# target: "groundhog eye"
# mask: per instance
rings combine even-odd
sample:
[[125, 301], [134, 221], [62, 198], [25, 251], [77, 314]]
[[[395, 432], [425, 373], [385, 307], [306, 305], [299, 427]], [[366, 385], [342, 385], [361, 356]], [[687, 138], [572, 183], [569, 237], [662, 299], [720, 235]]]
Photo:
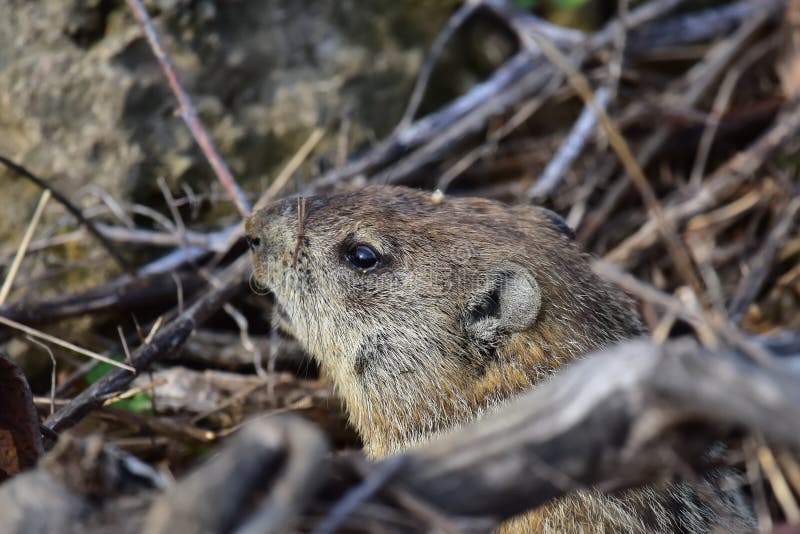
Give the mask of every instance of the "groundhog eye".
[[252, 237], [248, 236], [247, 235], [246, 240], [250, 249], [254, 251], [260, 246], [261, 240], [257, 237]]
[[362, 244], [352, 246], [345, 254], [345, 259], [355, 268], [362, 271], [368, 271], [377, 267], [380, 262], [380, 256], [375, 250], [368, 246]]

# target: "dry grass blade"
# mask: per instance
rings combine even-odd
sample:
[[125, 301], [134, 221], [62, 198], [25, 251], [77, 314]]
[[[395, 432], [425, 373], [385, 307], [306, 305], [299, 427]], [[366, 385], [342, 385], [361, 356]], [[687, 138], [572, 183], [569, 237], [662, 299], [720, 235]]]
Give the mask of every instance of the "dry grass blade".
[[796, 493], [800, 496], [800, 464], [790, 452], [786, 451], [779, 451], [778, 456], [779, 464], [785, 473], [786, 477], [792, 485]]
[[53, 353], [49, 346], [42, 342], [37, 340], [30, 335], [26, 335], [26, 338], [32, 343], [43, 349], [48, 355], [52, 365], [50, 379], [51, 383], [50, 392], [49, 404], [50, 416], [55, 412], [55, 404], [57, 376], [57, 362]]
[[308, 157], [324, 135], [325, 131], [321, 127], [314, 130], [281, 171], [264, 194], [259, 199], [255, 205], [254, 211], [264, 206], [270, 200], [275, 198], [285, 186], [291, 176]]
[[158, 332], [164, 320], [163, 316], [159, 316], [152, 326], [150, 330], [144, 340], [142, 344], [149, 344], [152, 342], [153, 338]]
[[10, 291], [17, 273], [42, 214], [51, 196], [50, 190], [44, 190], [42, 193], [34, 213], [24, 234], [14, 259], [0, 291], [0, 305], [4, 304]]
[[790, 0], [786, 8], [785, 19], [785, 29], [788, 34], [782, 59], [777, 65], [777, 69], [781, 84], [782, 91], [787, 99], [794, 99], [800, 97], [800, 3], [796, 0]]
[[7, 318], [0, 316], [0, 323], [6, 326], [23, 332], [33, 337], [39, 338], [77, 353], [131, 372], [136, 374], [136, 369], [130, 366], [89, 350], [80, 347], [76, 345], [17, 322]]
[[796, 524], [800, 523], [800, 510], [785, 477], [780, 468], [770, 448], [763, 445], [758, 448], [758, 458], [762, 469], [769, 480], [774, 493], [777, 500], [781, 506], [788, 522], [792, 524]]
[[758, 446], [755, 442], [754, 438], [747, 440], [745, 448], [746, 464], [746, 472], [749, 485], [753, 494], [753, 504], [755, 509], [758, 528], [759, 532], [765, 534], [771, 532], [773, 525], [766, 492], [766, 486], [761, 469], [757, 452]]
[[152, 390], [166, 383], [166, 380], [156, 380], [140, 387], [133, 388], [113, 397], [108, 398], [103, 402], [103, 406], [110, 406], [116, 403], [130, 398], [138, 394]]
[[126, 363], [130, 364], [131, 362], [130, 351], [122, 327], [118, 324], [117, 330], [125, 356]]

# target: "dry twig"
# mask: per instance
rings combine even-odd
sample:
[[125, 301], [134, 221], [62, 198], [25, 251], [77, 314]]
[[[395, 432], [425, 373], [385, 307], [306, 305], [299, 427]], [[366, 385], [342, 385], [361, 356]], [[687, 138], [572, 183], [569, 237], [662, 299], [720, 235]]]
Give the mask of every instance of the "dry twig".
[[[691, 217], [708, 209], [752, 176], [772, 153], [780, 148], [787, 139], [800, 129], [800, 102], [796, 101], [791, 103], [777, 119], [773, 126], [745, 150], [738, 153], [706, 179], [701, 189], [688, 199], [674, 202], [664, 209], [664, 217], [672, 226], [678, 226]], [[650, 220], [634, 234], [626, 239], [605, 256], [610, 260], [622, 263], [627, 263], [634, 254], [638, 254], [655, 244], [659, 229], [656, 221]]]
[[142, 27], [148, 42], [169, 84], [170, 88], [179, 102], [179, 112], [215, 173], [221, 184], [243, 217], [250, 214], [250, 205], [245, 195], [234, 179], [227, 165], [219, 153], [213, 141], [203, 126], [198, 116], [190, 98], [180, 83], [171, 61], [161, 44], [152, 22], [146, 9], [140, 0], [127, 0], [127, 3]]
[[27, 179], [43, 190], [49, 190], [54, 198], [60, 203], [85, 227], [88, 232], [92, 234], [117, 263], [123, 271], [130, 273], [134, 272], [126, 261], [113, 244], [100, 233], [90, 221], [85, 218], [81, 210], [66, 197], [63, 193], [56, 189], [46, 181], [40, 178], [24, 167], [3, 156], [0, 156], [0, 163], [17, 174]]

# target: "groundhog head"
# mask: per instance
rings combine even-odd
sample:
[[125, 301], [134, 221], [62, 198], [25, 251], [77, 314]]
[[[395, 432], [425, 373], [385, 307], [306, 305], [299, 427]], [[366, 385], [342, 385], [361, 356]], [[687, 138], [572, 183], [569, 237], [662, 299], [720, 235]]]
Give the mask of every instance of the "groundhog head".
[[317, 197], [281, 200], [255, 213], [248, 221], [246, 231], [254, 260], [253, 286], [273, 291], [281, 327], [295, 337], [331, 377], [344, 400], [352, 421], [373, 457], [390, 453], [464, 422], [551, 373], [559, 365], [603, 344], [638, 333], [641, 326], [626, 297], [591, 273], [586, 256], [577, 249], [564, 222], [552, 212], [528, 206], [509, 206], [483, 199], [454, 198], [434, 199], [431, 194], [398, 187], [376, 186]]

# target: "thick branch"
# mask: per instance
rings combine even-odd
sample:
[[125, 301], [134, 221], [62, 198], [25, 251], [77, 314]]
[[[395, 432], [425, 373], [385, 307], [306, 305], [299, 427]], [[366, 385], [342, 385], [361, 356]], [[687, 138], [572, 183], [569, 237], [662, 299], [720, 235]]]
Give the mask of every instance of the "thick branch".
[[[644, 340], [634, 341], [591, 356], [508, 406], [496, 415], [418, 450], [399, 479], [419, 496], [449, 512], [461, 515], [494, 515], [504, 519], [580, 487], [601, 485], [606, 492], [647, 482], [675, 467], [663, 463], [664, 456], [652, 452], [664, 447], [692, 462], [700, 444], [711, 445], [721, 429], [742, 429], [763, 434], [771, 441], [800, 446], [800, 373], [767, 369], [731, 351], [714, 353], [698, 346], [693, 340], [682, 339], [659, 348]], [[553, 471], [576, 484], [569, 489], [553, 482]], [[687, 431], [684, 423], [701, 423], [706, 432], [700, 432], [695, 424]], [[796, 347], [795, 355], [800, 359], [800, 347]]]
[[[104, 313], [112, 313], [150, 306], [161, 306], [174, 303], [180, 289], [187, 298], [205, 285], [201, 276], [193, 273], [169, 273], [149, 276], [135, 279], [126, 276], [112, 282], [98, 286], [82, 293], [66, 295], [47, 300], [24, 302], [0, 306], [0, 315], [13, 320], [27, 324], [38, 324], [87, 314]], [[4, 327], [0, 327], [0, 340], [4, 339], [6, 332]]]

